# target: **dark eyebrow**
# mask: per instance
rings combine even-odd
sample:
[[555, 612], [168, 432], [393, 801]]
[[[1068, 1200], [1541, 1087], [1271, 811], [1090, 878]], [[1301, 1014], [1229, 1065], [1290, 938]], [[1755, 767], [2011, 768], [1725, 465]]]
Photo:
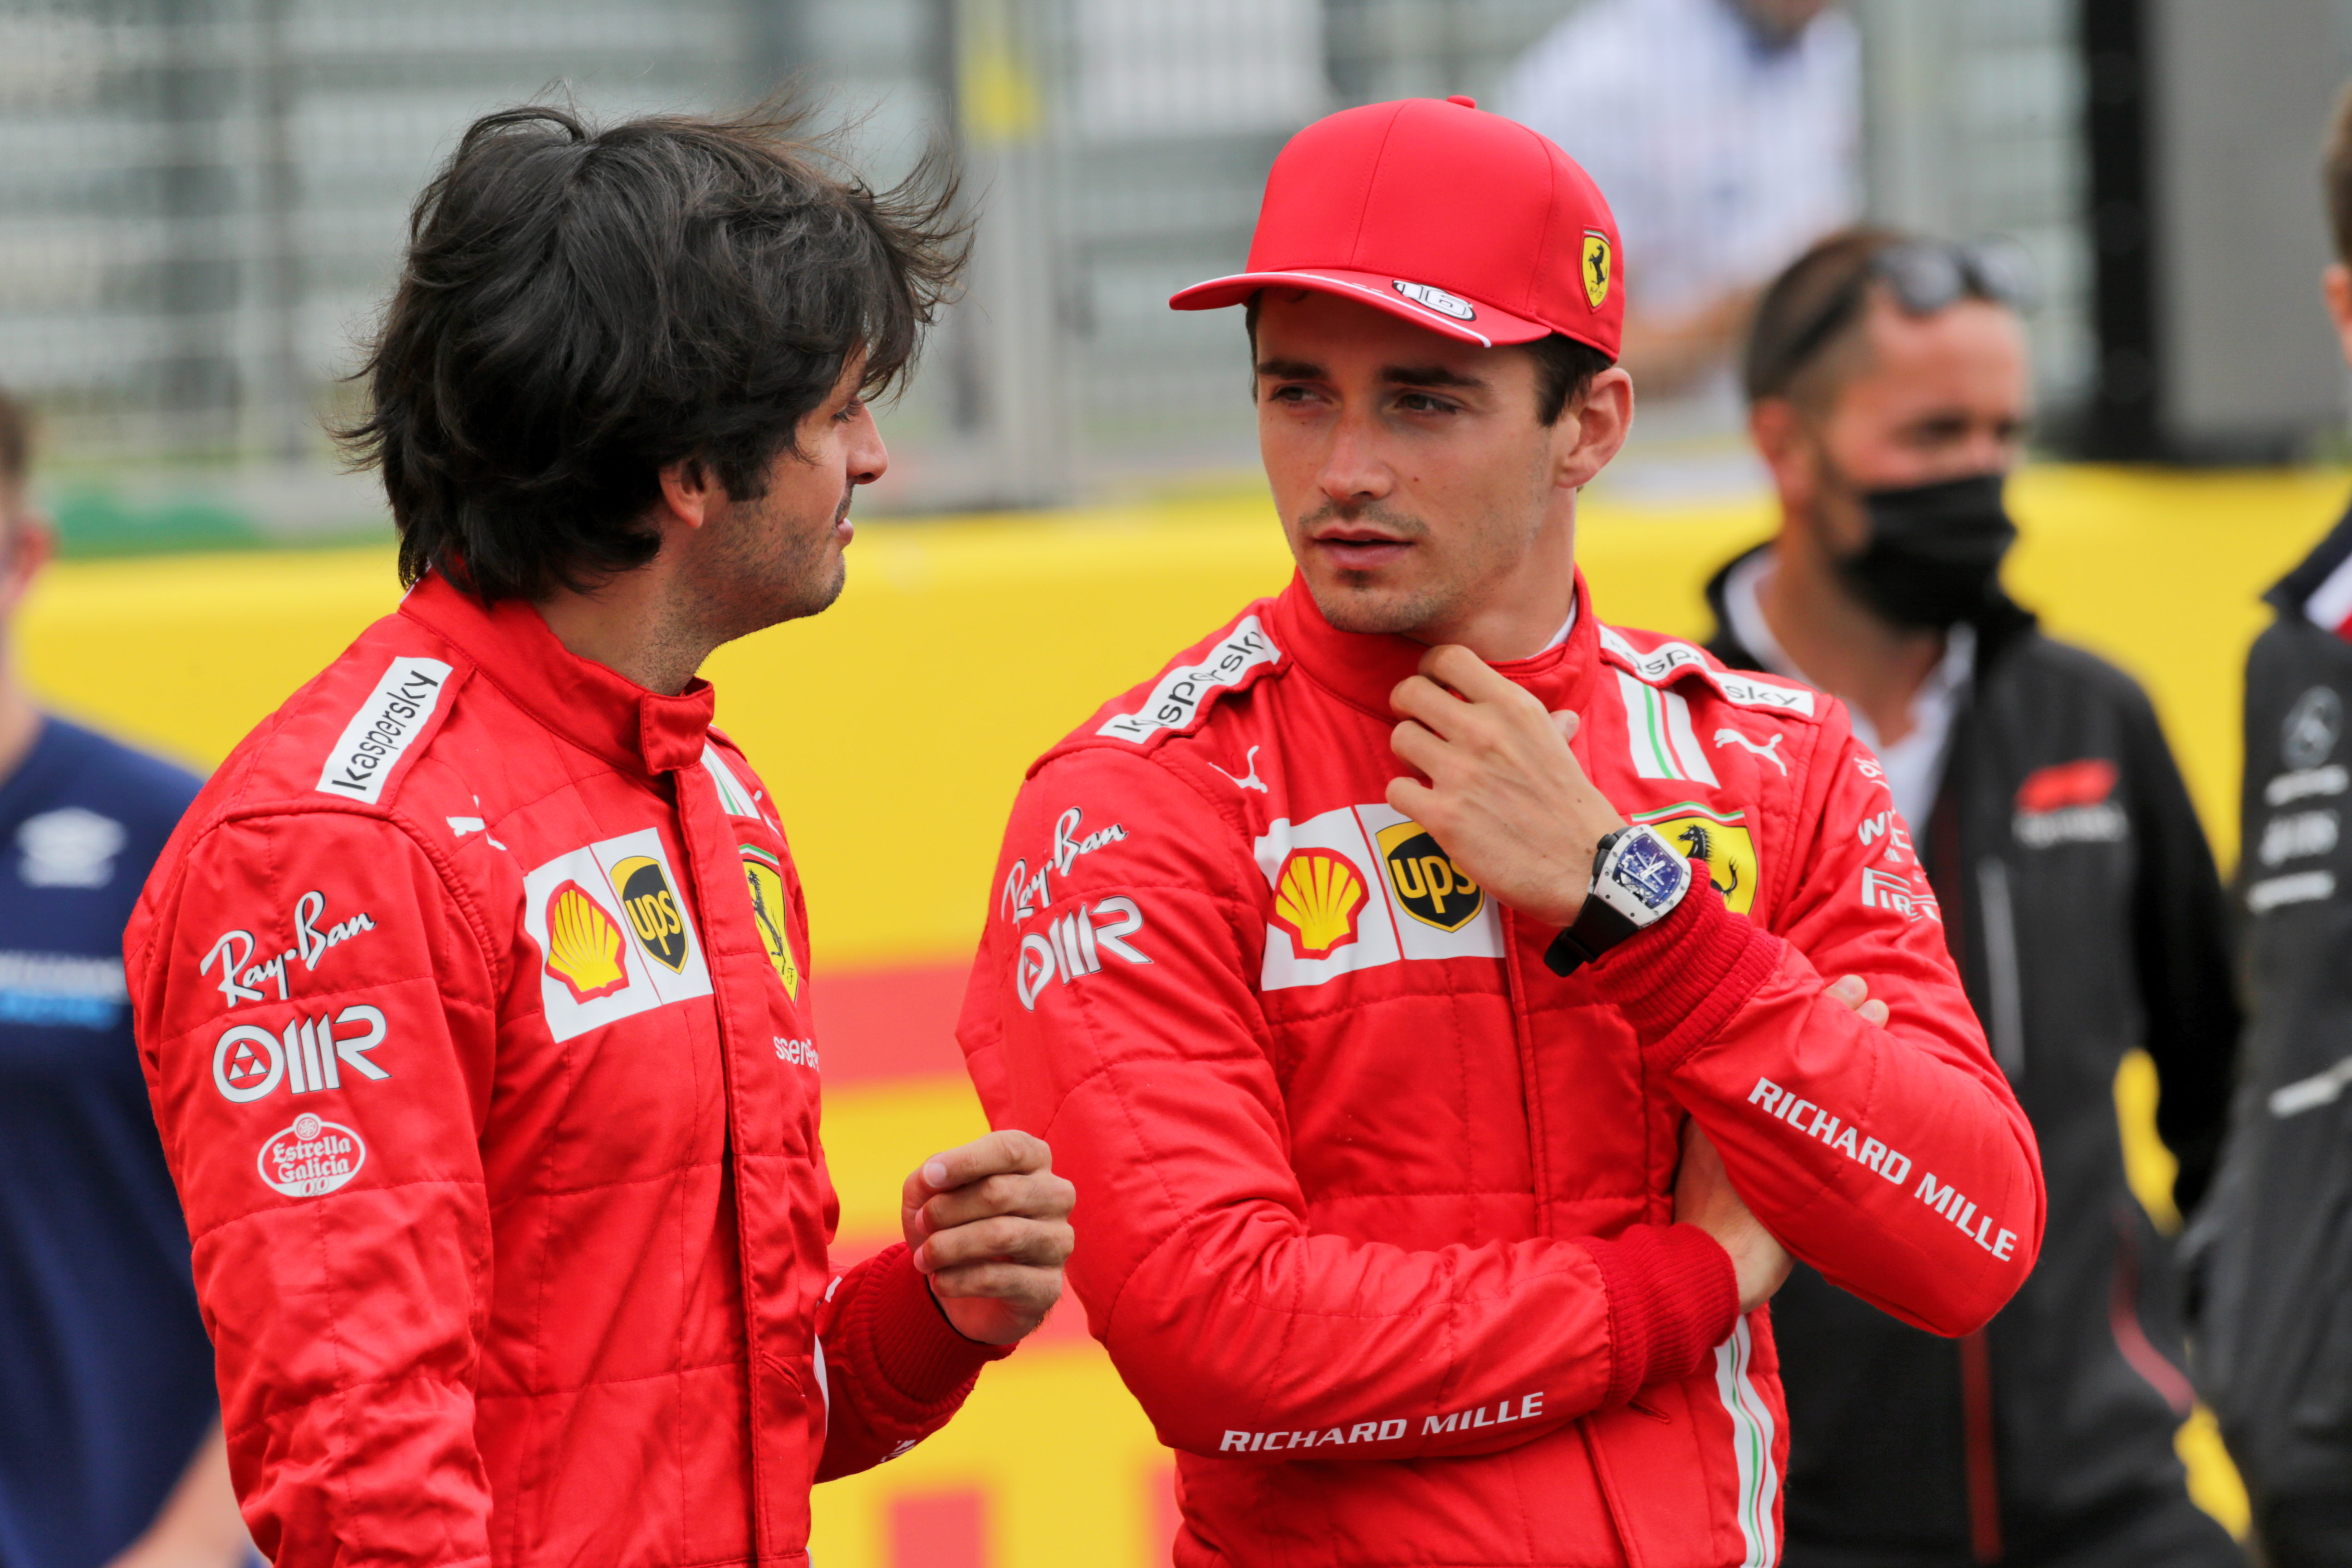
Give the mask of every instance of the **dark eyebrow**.
[[1445, 387], [1467, 390], [1485, 390], [1488, 384], [1482, 378], [1464, 374], [1437, 365], [1390, 365], [1382, 367], [1380, 375], [1383, 383], [1419, 387]]
[[[1381, 368], [1379, 377], [1383, 383], [1395, 385], [1484, 391], [1488, 386], [1486, 381], [1436, 365], [1388, 365]], [[1320, 380], [1328, 375], [1324, 366], [1307, 361], [1270, 359], [1258, 362], [1255, 370], [1260, 377], [1287, 380]]]

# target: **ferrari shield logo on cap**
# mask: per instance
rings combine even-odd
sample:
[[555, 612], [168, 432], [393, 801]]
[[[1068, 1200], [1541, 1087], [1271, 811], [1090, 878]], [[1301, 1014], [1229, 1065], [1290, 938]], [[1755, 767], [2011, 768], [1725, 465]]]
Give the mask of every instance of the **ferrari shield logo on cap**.
[[1468, 321], [1475, 319], [1475, 310], [1466, 301], [1453, 294], [1431, 285], [1394, 279], [1391, 285], [1400, 295], [1426, 308], [1459, 321]]
[[1591, 309], [1598, 310], [1604, 305], [1609, 294], [1613, 274], [1613, 253], [1610, 239], [1603, 234], [1595, 230], [1587, 230], [1583, 237], [1581, 256], [1581, 272], [1585, 295]]

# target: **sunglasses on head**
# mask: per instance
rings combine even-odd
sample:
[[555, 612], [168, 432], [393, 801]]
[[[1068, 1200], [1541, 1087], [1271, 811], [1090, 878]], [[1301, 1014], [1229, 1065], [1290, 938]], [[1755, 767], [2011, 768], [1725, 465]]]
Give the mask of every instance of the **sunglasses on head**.
[[1978, 299], [2021, 311], [2032, 308], [2036, 299], [2030, 261], [2021, 247], [2007, 241], [1958, 242], [1916, 239], [1897, 242], [1876, 252], [1852, 279], [1831, 295], [1802, 331], [1792, 337], [1780, 360], [1786, 368], [1779, 380], [1783, 384], [1803, 368], [1856, 313], [1873, 282], [1883, 283], [1899, 309], [1911, 317], [1931, 316], [1967, 299]]

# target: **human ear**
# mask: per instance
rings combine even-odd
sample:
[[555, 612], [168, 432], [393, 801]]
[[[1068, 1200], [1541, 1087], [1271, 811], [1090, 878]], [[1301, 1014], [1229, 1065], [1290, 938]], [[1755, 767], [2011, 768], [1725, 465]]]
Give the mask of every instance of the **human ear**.
[[1805, 439], [1804, 419], [1793, 405], [1781, 397], [1766, 397], [1751, 405], [1748, 420], [1751, 443], [1771, 474], [1777, 489], [1784, 500], [1800, 499], [1811, 492], [1814, 478], [1812, 444]]
[[656, 510], [661, 521], [674, 521], [689, 528], [698, 528], [708, 521], [725, 494], [709, 463], [698, 458], [687, 458], [664, 466], [659, 471], [660, 501]]
[[25, 510], [9, 521], [0, 517], [0, 533], [5, 533], [5, 552], [0, 558], [0, 619], [13, 613], [39, 573], [56, 553], [57, 538], [54, 528], [43, 515]]
[[1616, 456], [1627, 438], [1633, 415], [1634, 398], [1632, 378], [1622, 368], [1612, 366], [1596, 374], [1580, 397], [1552, 426], [1556, 484], [1576, 489], [1590, 482]]
[[2327, 266], [2322, 273], [2322, 292], [2327, 310], [2347, 363], [2352, 363], [2352, 268], [2339, 260]]

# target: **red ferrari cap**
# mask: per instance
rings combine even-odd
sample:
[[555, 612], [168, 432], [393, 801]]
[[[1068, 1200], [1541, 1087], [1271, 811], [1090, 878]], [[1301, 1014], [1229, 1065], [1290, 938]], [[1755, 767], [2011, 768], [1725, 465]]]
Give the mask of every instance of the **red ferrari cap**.
[[1197, 284], [1171, 298], [1173, 310], [1204, 310], [1240, 304], [1264, 288], [1306, 289], [1355, 300], [1431, 330], [1488, 346], [1530, 342], [1558, 331], [1616, 358], [1621, 343], [1623, 307], [1616, 225], [1597, 186], [1580, 166], [1540, 133], [1456, 98], [1378, 103], [1332, 114], [1297, 133], [1279, 154], [1269, 175], [1245, 272]]

